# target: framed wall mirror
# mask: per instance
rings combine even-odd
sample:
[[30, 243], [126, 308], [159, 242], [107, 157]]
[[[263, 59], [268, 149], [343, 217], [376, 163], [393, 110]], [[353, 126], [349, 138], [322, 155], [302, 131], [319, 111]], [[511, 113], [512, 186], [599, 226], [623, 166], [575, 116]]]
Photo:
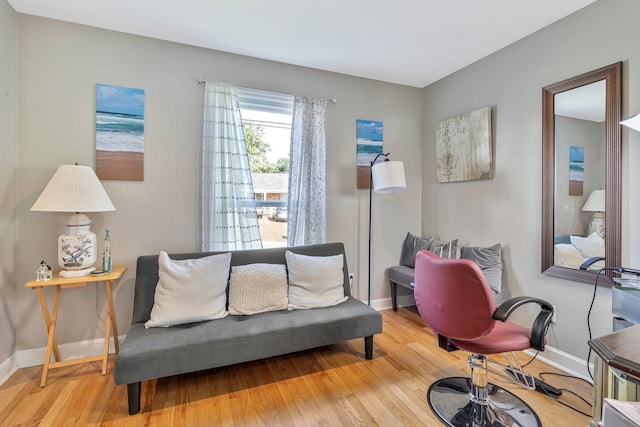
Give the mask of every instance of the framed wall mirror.
[[[542, 272], [546, 275], [593, 284], [595, 280], [595, 271], [604, 266], [619, 267], [621, 259], [621, 212], [620, 208], [621, 190], [621, 132], [619, 123], [621, 119], [621, 73], [622, 63], [617, 63], [547, 86], [543, 88], [542, 213]], [[600, 257], [604, 259], [592, 265], [589, 270], [580, 270], [580, 264], [592, 257]], [[612, 271], [600, 277], [599, 283], [611, 285]]]

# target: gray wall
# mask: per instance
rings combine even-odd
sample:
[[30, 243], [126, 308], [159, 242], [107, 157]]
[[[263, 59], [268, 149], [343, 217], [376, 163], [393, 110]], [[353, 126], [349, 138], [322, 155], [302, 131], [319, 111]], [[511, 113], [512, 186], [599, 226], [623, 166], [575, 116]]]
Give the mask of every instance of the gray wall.
[[[356, 190], [356, 118], [384, 121], [384, 148], [406, 164], [408, 190], [401, 193], [374, 197], [374, 237], [373, 299], [389, 296], [388, 285], [383, 281], [385, 268], [396, 263], [406, 231], [420, 231], [422, 90], [256, 59], [25, 15], [19, 15], [19, 102], [18, 121], [19, 149], [17, 214], [19, 218], [18, 283], [31, 279], [40, 260], [55, 261], [57, 236], [63, 231], [67, 215], [28, 210], [59, 165], [69, 162], [95, 166], [95, 84], [104, 83], [145, 89], [145, 178], [143, 182], [103, 181], [117, 211], [91, 214], [92, 230], [101, 238], [106, 227], [110, 229], [114, 264], [125, 264], [130, 268], [116, 287], [115, 300], [119, 333], [126, 333], [130, 324], [136, 256], [160, 252], [196, 251], [199, 247], [199, 155], [203, 86], [197, 83], [198, 77], [261, 89], [337, 99], [337, 104], [328, 106], [327, 129], [327, 202], [328, 240], [345, 242], [350, 270], [356, 274], [354, 294], [366, 300], [368, 190]], [[102, 320], [106, 314], [104, 289], [89, 287], [63, 291], [58, 326], [59, 344], [103, 337]], [[46, 339], [36, 293], [18, 286], [18, 350], [44, 347]]]
[[[600, 123], [561, 116], [555, 117], [556, 169], [556, 189], [554, 234], [565, 235], [586, 235], [591, 213], [581, 212], [583, 206], [592, 191], [605, 188], [605, 180], [606, 163], [605, 150], [606, 146], [604, 122]], [[584, 148], [584, 173], [583, 192], [582, 196], [575, 196], [569, 195], [569, 170], [570, 146], [579, 146]]]
[[[18, 16], [9, 4], [4, 0], [0, 0], [0, 365], [16, 351], [16, 299], [17, 279], [16, 275], [17, 259], [17, 214], [16, 210], [17, 200], [17, 138], [16, 123], [17, 101], [17, 44]], [[0, 369], [0, 380], [4, 373]]]
[[[424, 126], [422, 223], [423, 234], [436, 233], [447, 239], [459, 237], [463, 244], [489, 245], [500, 241], [506, 248], [506, 280], [513, 293], [543, 297], [557, 305], [557, 324], [552, 326], [549, 336], [549, 345], [586, 360], [588, 334], [586, 322], [588, 309], [593, 293], [593, 286], [544, 276], [540, 272], [541, 246], [541, 171], [542, 87], [618, 61], [623, 61], [623, 117], [640, 112], [640, 51], [637, 47], [640, 31], [637, 20], [640, 15], [640, 3], [635, 0], [600, 0], [595, 3], [426, 88]], [[438, 121], [482, 107], [492, 106], [495, 153], [495, 177], [490, 180], [437, 185], [435, 178], [434, 153], [434, 128]], [[623, 264], [640, 267], [640, 202], [637, 187], [640, 178], [637, 166], [640, 162], [640, 134], [623, 129]], [[593, 336], [599, 336], [611, 331], [611, 291], [599, 288], [591, 317]]]

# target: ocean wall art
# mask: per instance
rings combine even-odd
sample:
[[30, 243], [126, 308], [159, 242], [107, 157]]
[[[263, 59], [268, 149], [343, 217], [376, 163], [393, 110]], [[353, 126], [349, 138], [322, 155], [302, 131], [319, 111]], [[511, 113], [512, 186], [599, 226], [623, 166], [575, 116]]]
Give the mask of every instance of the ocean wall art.
[[144, 181], [144, 90], [104, 84], [96, 84], [96, 173], [101, 180], [125, 180]]
[[370, 188], [370, 171], [371, 163], [377, 155], [383, 152], [383, 122], [379, 121], [366, 120], [356, 119], [356, 131], [357, 147], [356, 151], [357, 165], [357, 189]]

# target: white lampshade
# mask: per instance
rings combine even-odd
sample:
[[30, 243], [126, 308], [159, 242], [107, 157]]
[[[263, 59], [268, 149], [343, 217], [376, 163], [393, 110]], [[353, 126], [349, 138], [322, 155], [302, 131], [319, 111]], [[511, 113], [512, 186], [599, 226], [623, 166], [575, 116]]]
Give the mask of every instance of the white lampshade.
[[62, 165], [57, 170], [32, 207], [31, 211], [64, 212], [70, 212], [74, 213], [68, 220], [66, 233], [59, 236], [58, 241], [58, 265], [64, 269], [59, 274], [63, 277], [71, 277], [87, 275], [95, 269], [94, 265], [97, 259], [97, 241], [96, 236], [90, 229], [91, 220], [82, 212], [91, 212], [114, 211], [115, 208], [93, 169], [87, 166], [71, 165]]
[[387, 160], [374, 164], [371, 169], [374, 191], [378, 193], [390, 193], [400, 191], [406, 189], [406, 183], [403, 163], [400, 161], [390, 161]]
[[94, 171], [91, 167], [76, 165], [62, 165], [57, 170], [32, 207], [31, 211], [66, 212], [91, 212], [114, 211], [114, 206]]
[[582, 209], [583, 212], [605, 212], [606, 200], [605, 194], [605, 190], [593, 190], [590, 194]]
[[636, 131], [640, 131], [640, 114], [637, 114], [624, 120], [620, 122], [621, 124], [626, 126]]

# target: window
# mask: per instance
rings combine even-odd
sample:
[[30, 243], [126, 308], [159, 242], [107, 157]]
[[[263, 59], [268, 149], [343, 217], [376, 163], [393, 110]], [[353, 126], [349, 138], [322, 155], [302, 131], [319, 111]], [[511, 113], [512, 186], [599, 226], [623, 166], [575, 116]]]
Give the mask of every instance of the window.
[[238, 88], [239, 101], [245, 136], [251, 167], [253, 187], [258, 213], [260, 231], [263, 247], [284, 247], [287, 243], [287, 205], [289, 181], [289, 155], [294, 97], [291, 95], [247, 88]]

